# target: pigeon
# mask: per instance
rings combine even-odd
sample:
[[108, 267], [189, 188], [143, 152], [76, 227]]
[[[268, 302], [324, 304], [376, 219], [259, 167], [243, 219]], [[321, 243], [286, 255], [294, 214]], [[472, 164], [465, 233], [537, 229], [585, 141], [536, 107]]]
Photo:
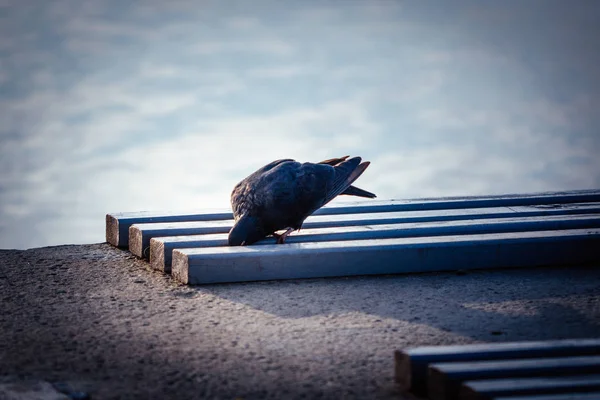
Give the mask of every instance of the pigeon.
[[[235, 223], [229, 233], [228, 242], [230, 246], [250, 245], [270, 235], [276, 236], [278, 244], [283, 244], [290, 233], [300, 229], [305, 219], [314, 212], [341, 194], [372, 198], [376, 198], [375, 194], [351, 185], [365, 170], [371, 163], [362, 161], [361, 157], [344, 157], [334, 158], [315, 163], [301, 163], [291, 159], [276, 160], [259, 169], [237, 184], [231, 194], [231, 203]], [[285, 229], [283, 234], [275, 233]]]

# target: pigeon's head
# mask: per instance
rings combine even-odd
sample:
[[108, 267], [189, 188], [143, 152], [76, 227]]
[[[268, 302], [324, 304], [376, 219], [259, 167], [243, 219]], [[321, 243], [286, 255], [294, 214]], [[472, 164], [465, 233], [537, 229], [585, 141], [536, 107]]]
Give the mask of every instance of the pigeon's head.
[[264, 230], [257, 217], [245, 215], [238, 219], [228, 234], [228, 242], [230, 246], [234, 246], [249, 245], [258, 241], [266, 237]]

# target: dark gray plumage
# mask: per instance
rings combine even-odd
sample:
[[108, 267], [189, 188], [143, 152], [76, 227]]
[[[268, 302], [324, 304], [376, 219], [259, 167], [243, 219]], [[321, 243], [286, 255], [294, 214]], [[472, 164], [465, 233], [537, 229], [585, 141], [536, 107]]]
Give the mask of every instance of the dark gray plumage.
[[[368, 168], [369, 162], [362, 162], [360, 157], [349, 158], [346, 156], [327, 160], [317, 163], [300, 163], [290, 159], [277, 160], [264, 166], [237, 184], [231, 193], [231, 202], [235, 223], [229, 234], [229, 245], [248, 245], [260, 240], [269, 235], [273, 235], [278, 238], [278, 243], [283, 243], [290, 232], [300, 229], [305, 219], [315, 211], [340, 194], [352, 195], [370, 198], [376, 197], [374, 194], [350, 185]], [[285, 229], [286, 233], [279, 235], [274, 232]]]

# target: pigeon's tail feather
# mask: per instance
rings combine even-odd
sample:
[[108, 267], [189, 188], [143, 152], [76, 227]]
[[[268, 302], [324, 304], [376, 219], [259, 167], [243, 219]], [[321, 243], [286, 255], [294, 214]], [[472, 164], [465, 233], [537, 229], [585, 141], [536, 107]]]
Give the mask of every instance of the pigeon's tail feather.
[[328, 165], [335, 166], [341, 163], [342, 162], [346, 161], [349, 157], [348, 155], [338, 158], [335, 158], [329, 159], [319, 162], [319, 164], [324, 164]]
[[326, 204], [338, 195], [342, 193], [363, 173], [370, 163], [366, 162], [361, 163], [362, 159], [359, 157], [355, 157], [341, 163], [335, 167], [335, 176], [333, 184], [329, 189], [323, 204]]
[[351, 195], [360, 197], [371, 198], [376, 198], [377, 196], [373, 193], [367, 191], [354, 186], [349, 186], [348, 188], [341, 193], [341, 195]]
[[[360, 197], [371, 198], [376, 198], [375, 194], [362, 189], [358, 188], [354, 186], [350, 186], [340, 194], [345, 195], [351, 195]], [[347, 155], [339, 158], [333, 158], [329, 159], [319, 162], [319, 164], [323, 164], [332, 166], [336, 166], [341, 163], [347, 160], [350, 157]]]

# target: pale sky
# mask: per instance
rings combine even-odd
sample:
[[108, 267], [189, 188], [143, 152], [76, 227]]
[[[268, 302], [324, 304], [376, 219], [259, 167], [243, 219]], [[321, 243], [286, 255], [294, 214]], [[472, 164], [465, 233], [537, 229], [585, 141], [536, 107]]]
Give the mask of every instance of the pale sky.
[[488, 194], [600, 188], [600, 2], [551, 0], [459, 1], [146, 1], [142, 2], [61, 0], [38, 1], [0, 0], [0, 249], [104, 241], [104, 215], [109, 212], [152, 210], [193, 210], [229, 206], [229, 193], [236, 183], [262, 165], [279, 158], [314, 161], [346, 155], [358, 155], [372, 162], [356, 185], [377, 194], [379, 199]]

